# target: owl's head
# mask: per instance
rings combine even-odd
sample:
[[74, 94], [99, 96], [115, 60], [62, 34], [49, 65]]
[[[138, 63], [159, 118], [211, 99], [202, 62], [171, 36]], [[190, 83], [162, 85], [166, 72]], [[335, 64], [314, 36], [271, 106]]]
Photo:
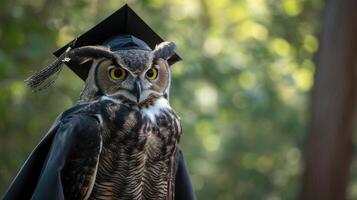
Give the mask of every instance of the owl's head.
[[102, 97], [106, 97], [117, 100], [130, 106], [146, 107], [155, 103], [156, 100], [162, 97], [168, 99], [170, 86], [171, 76], [170, 66], [168, 63], [169, 59], [175, 54], [176, 47], [173, 42], [163, 42], [157, 45], [153, 50], [143, 41], [130, 35], [119, 35], [110, 39], [99, 46], [84, 46], [71, 49], [71, 46], [63, 53], [51, 64], [27, 79], [28, 84], [35, 90], [41, 89], [53, 83], [53, 78], [60, 70], [63, 63], [69, 64], [75, 72], [81, 71], [85, 73], [85, 86], [80, 96], [79, 102], [89, 102], [97, 100]]
[[175, 44], [171, 42], [163, 42], [162, 38], [157, 34], [126, 4], [111, 15], [55, 52], [57, 59], [47, 66], [29, 77], [26, 81], [31, 88], [36, 91], [46, 88], [52, 84], [61, 70], [62, 64], [66, 64], [73, 71], [83, 80], [85, 80], [85, 86], [80, 96], [80, 102], [88, 102], [99, 99], [101, 97], [109, 97], [131, 105], [138, 105], [144, 102], [149, 102], [161, 97], [168, 98], [170, 83], [170, 66], [181, 59], [175, 52]]
[[120, 100], [122, 102], [131, 105], [139, 105], [149, 103], [153, 103], [157, 98], [161, 97], [168, 98], [171, 78], [170, 66], [167, 61], [171, 56], [175, 54], [175, 44], [171, 42], [164, 42], [156, 46], [153, 51], [149, 50], [137, 49], [120, 50], [113, 52], [106, 48], [102, 47], [85, 47], [77, 50], [81, 52], [73, 59], [77, 59], [83, 62], [92, 61], [92, 66], [89, 72], [81, 98], [82, 101], [91, 101], [100, 97], [104, 96]]

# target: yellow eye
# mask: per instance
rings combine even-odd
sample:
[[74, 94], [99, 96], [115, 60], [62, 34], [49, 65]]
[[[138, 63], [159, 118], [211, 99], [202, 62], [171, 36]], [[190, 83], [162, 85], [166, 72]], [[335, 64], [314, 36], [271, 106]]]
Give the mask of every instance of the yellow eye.
[[110, 69], [109, 70], [109, 74], [111, 79], [116, 80], [114, 81], [123, 80], [126, 76], [126, 70], [120, 67], [114, 67]]
[[158, 69], [153, 67], [149, 69], [146, 73], [146, 77], [150, 80], [155, 80], [157, 78], [158, 74]]

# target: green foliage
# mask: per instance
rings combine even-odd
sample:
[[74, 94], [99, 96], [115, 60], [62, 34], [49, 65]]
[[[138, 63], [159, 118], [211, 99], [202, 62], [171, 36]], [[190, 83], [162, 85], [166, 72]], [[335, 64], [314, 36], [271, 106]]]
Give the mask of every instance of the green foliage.
[[[318, 48], [317, 34], [319, 30], [321, 0], [258, 0], [254, 1], [202, 0], [147, 0], [128, 2], [161, 36], [177, 44], [179, 53], [185, 60], [173, 66], [173, 80], [171, 96], [171, 103], [182, 118], [184, 134], [181, 143], [197, 194], [198, 199], [294, 199], [299, 191], [299, 185], [302, 166], [302, 151], [308, 111], [308, 95], [312, 85], [314, 66], [312, 59]], [[125, 3], [121, 1], [113, 0], [104, 1], [94, 0], [62, 1], [40, 0], [29, 1], [13, 0], [1, 0], [0, 5], [0, 176], [0, 193], [3, 193], [31, 151], [43, 136], [58, 114], [74, 104], [83, 84], [68, 68], [63, 71], [54, 87], [45, 91], [33, 94], [22, 82], [32, 71], [37, 70], [52, 60], [51, 52], [92, 26]], [[356, 191], [352, 196], [357, 197]]]

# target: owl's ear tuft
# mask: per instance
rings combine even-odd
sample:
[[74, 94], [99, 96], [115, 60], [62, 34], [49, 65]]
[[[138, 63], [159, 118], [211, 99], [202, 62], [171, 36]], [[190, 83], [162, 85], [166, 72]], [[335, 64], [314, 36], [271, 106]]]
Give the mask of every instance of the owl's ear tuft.
[[153, 49], [154, 59], [158, 59], [161, 58], [165, 60], [167, 60], [172, 56], [174, 55], [176, 50], [176, 46], [175, 43], [166, 41], [167, 42], [163, 42], [156, 46], [154, 50]]
[[99, 58], [104, 58], [108, 59], [115, 60], [117, 59], [113, 52], [111, 52], [108, 48], [101, 46], [84, 46], [82, 47], [81, 47], [74, 49], [70, 52], [68, 57], [70, 58], [71, 62], [76, 62], [74, 63], [82, 64], [91, 60], [93, 60]]

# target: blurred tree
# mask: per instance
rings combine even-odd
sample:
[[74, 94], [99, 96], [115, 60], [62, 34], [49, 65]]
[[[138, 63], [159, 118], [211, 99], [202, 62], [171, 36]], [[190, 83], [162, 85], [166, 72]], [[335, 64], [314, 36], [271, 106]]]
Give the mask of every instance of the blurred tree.
[[306, 200], [313, 200], [346, 199], [346, 192], [349, 178], [350, 166], [352, 159], [352, 134], [354, 130], [356, 112], [356, 97], [357, 93], [356, 89], [357, 57], [357, 14], [354, 9], [357, 7], [357, 2], [353, 0], [327, 0], [325, 8], [320, 50], [317, 59], [317, 64], [314, 87], [312, 93], [312, 109], [306, 153], [306, 164], [301, 199]]

